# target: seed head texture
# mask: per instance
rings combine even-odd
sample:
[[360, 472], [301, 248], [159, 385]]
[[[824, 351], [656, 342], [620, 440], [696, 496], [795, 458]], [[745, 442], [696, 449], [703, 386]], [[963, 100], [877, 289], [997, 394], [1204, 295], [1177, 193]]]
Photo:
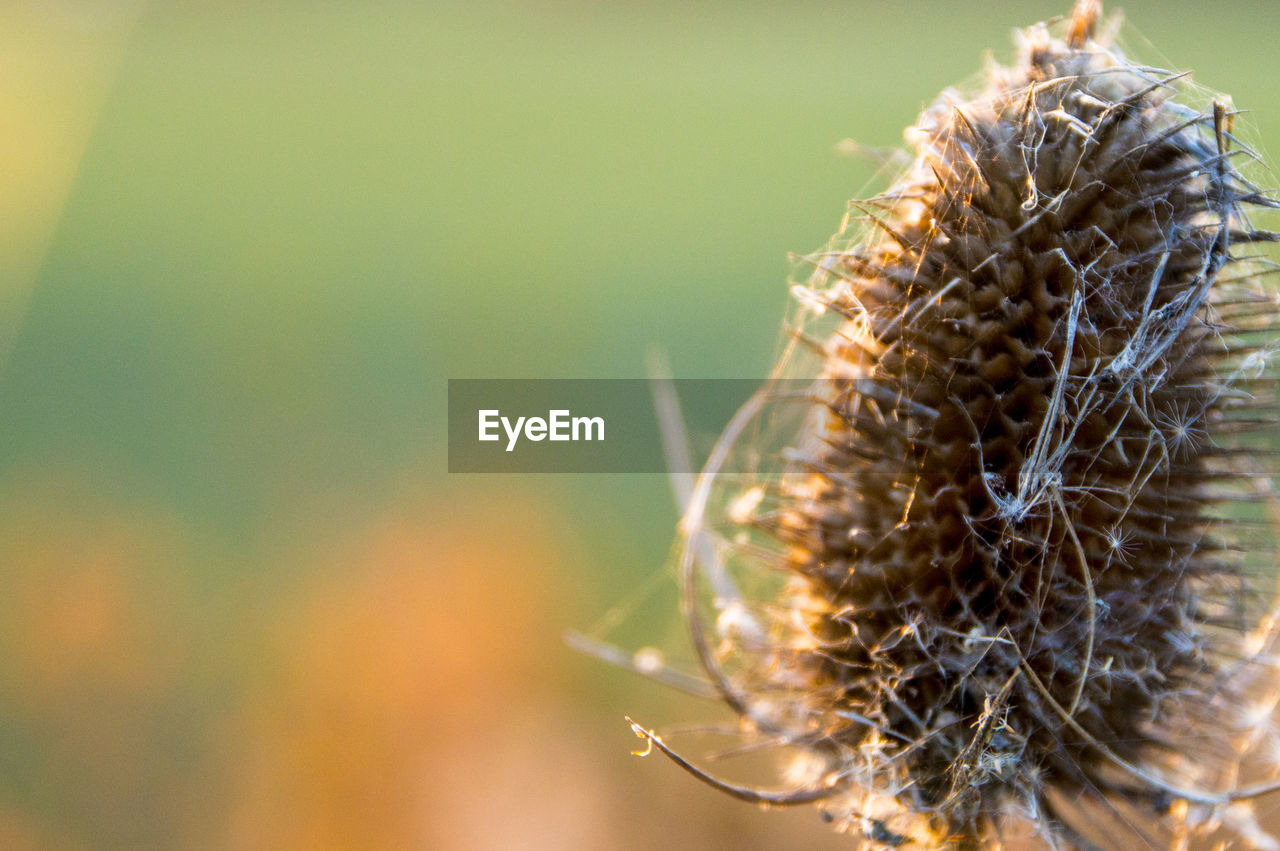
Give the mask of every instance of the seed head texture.
[[[802, 400], [767, 385], [734, 420], [703, 474], [682, 525], [685, 612], [706, 673], [748, 734], [788, 754], [790, 790], [775, 791], [716, 780], [642, 727], [636, 730], [693, 773], [736, 796], [766, 804], [810, 803], [866, 847], [1001, 847], [1015, 838], [1046, 847], [1183, 847], [1205, 842], [1280, 849], [1260, 827], [1250, 805], [1276, 777], [1273, 710], [1280, 695], [1275, 660], [1273, 497], [1266, 439], [1275, 413], [1269, 356], [1279, 318], [1261, 245], [1276, 237], [1251, 225], [1247, 212], [1278, 205], [1246, 178], [1252, 155], [1233, 135], [1234, 109], [1223, 96], [1202, 99], [1184, 76], [1133, 63], [1099, 33], [1099, 4], [1083, 0], [1067, 19], [1022, 30], [1015, 63], [991, 69], [977, 94], [943, 93], [905, 133], [914, 161], [883, 195], [860, 204], [829, 248], [808, 258], [813, 274], [797, 287], [801, 321], [776, 376], [809, 380]], [[747, 451], [751, 436], [782, 408], [799, 412], [780, 452]], [[768, 576], [748, 594], [748, 574]]]

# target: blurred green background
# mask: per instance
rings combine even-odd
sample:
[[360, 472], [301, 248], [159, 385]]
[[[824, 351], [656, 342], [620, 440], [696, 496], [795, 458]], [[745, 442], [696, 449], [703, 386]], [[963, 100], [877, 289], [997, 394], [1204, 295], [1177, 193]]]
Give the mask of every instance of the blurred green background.
[[[722, 798], [658, 759], [634, 760], [624, 712], [651, 726], [690, 717], [686, 700], [564, 647], [562, 630], [587, 627], [664, 570], [677, 516], [662, 476], [450, 476], [445, 473], [446, 378], [643, 376], [646, 350], [664, 350], [677, 377], [759, 377], [770, 369], [787, 300], [788, 253], [817, 249], [836, 228], [848, 199], [883, 188], [870, 164], [835, 152], [842, 138], [888, 147], [942, 87], [972, 79], [985, 49], [1009, 59], [1011, 28], [1067, 11], [1068, 2], [626, 3], [542, 0], [466, 3], [32, 1], [0, 3], [0, 144], [7, 187], [0, 211], [0, 847], [131, 847], [716, 848], [841, 847], [810, 810], [769, 814]], [[1148, 62], [1197, 70], [1197, 82], [1232, 93], [1261, 141], [1280, 139], [1274, 51], [1280, 4], [1134, 1], [1124, 42]], [[672, 645], [679, 626], [670, 606], [650, 605], [605, 638]]]

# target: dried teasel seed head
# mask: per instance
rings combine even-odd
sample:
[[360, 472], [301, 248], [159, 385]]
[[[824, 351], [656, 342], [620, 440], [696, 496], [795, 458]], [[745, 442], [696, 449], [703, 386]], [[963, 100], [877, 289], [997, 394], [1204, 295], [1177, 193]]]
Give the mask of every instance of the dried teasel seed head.
[[[1019, 56], [971, 99], [945, 92], [907, 132], [915, 163], [885, 194], [862, 205], [864, 227], [809, 260], [817, 269], [800, 290], [814, 325], [783, 363], [778, 375], [815, 377], [777, 469], [746, 460], [749, 481], [728, 474], [730, 459], [784, 401], [768, 386], [738, 415], [704, 473], [685, 521], [684, 592], [695, 645], [718, 691], [758, 736], [798, 754], [796, 792], [772, 792], [712, 779], [678, 755], [685, 768], [742, 798], [775, 804], [817, 801], [829, 818], [873, 847], [984, 846], [1023, 831], [1054, 847], [1184, 843], [1199, 837], [1279, 848], [1253, 821], [1248, 804], [1275, 775], [1249, 772], [1245, 752], [1276, 748], [1273, 594], [1259, 568], [1273, 563], [1269, 479], [1258, 463], [1258, 436], [1272, 423], [1266, 356], [1278, 319], [1275, 300], [1259, 289], [1264, 262], [1248, 259], [1252, 244], [1276, 238], [1249, 225], [1245, 208], [1277, 206], [1238, 171], [1249, 155], [1231, 136], [1226, 101], [1193, 109], [1185, 77], [1135, 64], [1094, 36], [1100, 4], [1084, 0], [1068, 20], [1023, 31]], [[753, 575], [777, 576], [767, 597], [742, 592]]]

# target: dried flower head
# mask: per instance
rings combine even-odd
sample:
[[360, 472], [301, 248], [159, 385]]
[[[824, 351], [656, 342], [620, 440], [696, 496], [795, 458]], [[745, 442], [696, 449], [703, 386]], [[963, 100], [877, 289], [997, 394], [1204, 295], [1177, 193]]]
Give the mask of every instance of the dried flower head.
[[[1201, 837], [1275, 849], [1248, 807], [1276, 775], [1274, 619], [1270, 478], [1259, 462], [1272, 413], [1266, 355], [1277, 324], [1277, 303], [1258, 284], [1268, 265], [1247, 251], [1276, 236], [1251, 227], [1244, 208], [1277, 206], [1238, 171], [1251, 155], [1232, 137], [1232, 107], [1220, 97], [1197, 110], [1185, 76], [1135, 64], [1095, 33], [1099, 4], [1083, 0], [1068, 20], [1025, 30], [1015, 64], [991, 69], [984, 89], [971, 98], [947, 90], [906, 133], [915, 161], [884, 195], [862, 204], [798, 292], [805, 322], [777, 375], [818, 377], [797, 404], [774, 384], [757, 395], [730, 425], [699, 482], [683, 525], [686, 614], [708, 677], [758, 741], [790, 752], [792, 791], [772, 791], [711, 778], [647, 729], [636, 731], [701, 778], [744, 799], [776, 805], [810, 802], [871, 847], [995, 846], [1020, 830], [1054, 847], [1177, 845]], [[799, 412], [781, 453], [763, 450], [752, 436], [779, 432], [784, 411]]]

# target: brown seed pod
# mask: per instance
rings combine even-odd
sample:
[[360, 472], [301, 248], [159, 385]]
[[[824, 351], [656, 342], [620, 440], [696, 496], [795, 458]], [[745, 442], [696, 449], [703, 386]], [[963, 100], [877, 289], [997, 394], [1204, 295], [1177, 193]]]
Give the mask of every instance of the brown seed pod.
[[[754, 735], [791, 753], [793, 790], [773, 792], [712, 779], [643, 727], [636, 730], [695, 774], [739, 797], [768, 804], [812, 803], [871, 847], [994, 846], [1021, 828], [1053, 847], [1176, 845], [1198, 836], [1280, 848], [1254, 821], [1247, 802], [1271, 787], [1275, 762], [1251, 766], [1243, 756], [1280, 745], [1270, 717], [1277, 700], [1270, 477], [1261, 461], [1273, 415], [1267, 359], [1277, 326], [1276, 300], [1258, 283], [1268, 267], [1249, 246], [1276, 238], [1249, 225], [1245, 208], [1278, 206], [1239, 173], [1250, 154], [1234, 140], [1228, 101], [1194, 109], [1184, 76], [1135, 64], [1095, 34], [1099, 4], [1085, 0], [1065, 22], [1024, 30], [1016, 63], [991, 70], [985, 90], [968, 99], [948, 90], [907, 131], [915, 163], [884, 195], [863, 204], [830, 249], [809, 258], [814, 275], [796, 288], [806, 319], [777, 376], [736, 418], [707, 465], [684, 523], [684, 590], [694, 643], [715, 686]], [[784, 434], [781, 454], [762, 449], [755, 435]], [[788, 393], [783, 376], [808, 378], [803, 394]]]

